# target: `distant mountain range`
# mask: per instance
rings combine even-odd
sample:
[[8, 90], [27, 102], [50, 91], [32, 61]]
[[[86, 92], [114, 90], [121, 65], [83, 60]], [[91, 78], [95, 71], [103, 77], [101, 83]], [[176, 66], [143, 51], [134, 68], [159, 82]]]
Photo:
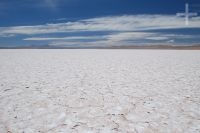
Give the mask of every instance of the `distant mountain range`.
[[198, 45], [151, 45], [135, 46], [137, 45], [131, 46], [112, 46], [96, 47], [92, 46], [88, 47], [80, 47], [64, 46], [51, 46], [47, 45], [37, 46], [32, 45], [30, 46], [20, 46], [4, 47], [0, 47], [0, 49], [169, 49], [186, 50], [200, 50], [200, 44], [196, 44]]

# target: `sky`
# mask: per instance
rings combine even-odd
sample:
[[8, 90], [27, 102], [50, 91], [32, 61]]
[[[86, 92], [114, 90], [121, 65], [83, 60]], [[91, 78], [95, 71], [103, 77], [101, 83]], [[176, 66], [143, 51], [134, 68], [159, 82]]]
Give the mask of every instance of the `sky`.
[[[11, 47], [34, 46], [45, 46], [68, 47], [92, 47], [121, 46], [144, 45], [200, 45], [200, 0], [153, 0], [149, 1], [145, 0], [0, 0], [0, 47]], [[185, 13], [185, 4], [189, 3], [189, 13], [197, 13], [197, 15], [189, 17], [189, 24], [186, 25], [184, 16], [177, 16], [177, 13]]]

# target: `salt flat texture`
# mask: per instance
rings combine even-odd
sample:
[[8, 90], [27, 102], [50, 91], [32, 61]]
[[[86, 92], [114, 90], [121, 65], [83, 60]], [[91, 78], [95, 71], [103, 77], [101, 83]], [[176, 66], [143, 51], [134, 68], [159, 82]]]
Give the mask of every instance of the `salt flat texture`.
[[83, 133], [116, 133], [120, 132], [125, 133], [200, 133], [200, 51], [166, 50], [0, 50], [0, 133], [74, 133], [78, 132]]

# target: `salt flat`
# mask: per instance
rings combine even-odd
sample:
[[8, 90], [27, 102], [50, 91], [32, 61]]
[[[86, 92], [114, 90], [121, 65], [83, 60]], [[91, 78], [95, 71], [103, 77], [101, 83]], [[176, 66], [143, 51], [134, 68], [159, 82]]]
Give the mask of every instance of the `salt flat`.
[[88, 133], [98, 132], [103, 133], [127, 132], [132, 133], [200, 133], [200, 51], [180, 50], [0, 50], [0, 133], [69, 133], [73, 132]]

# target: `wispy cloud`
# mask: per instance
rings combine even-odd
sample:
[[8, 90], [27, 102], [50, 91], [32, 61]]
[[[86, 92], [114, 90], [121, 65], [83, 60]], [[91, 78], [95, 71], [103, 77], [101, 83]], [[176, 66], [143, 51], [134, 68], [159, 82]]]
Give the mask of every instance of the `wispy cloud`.
[[184, 18], [168, 15], [128, 15], [123, 16], [116, 16], [104, 17], [88, 19], [81, 20], [74, 22], [58, 23], [54, 24], [50, 24], [31, 26], [23, 26], [5, 27], [1, 27], [0, 30], [0, 35], [7, 34], [19, 34], [30, 35], [39, 34], [56, 33], [71, 32], [92, 31], [121, 31], [119, 32], [128, 31], [138, 31], [156, 29], [160, 29], [179, 28], [196, 27], [200, 27], [200, 17], [196, 17], [191, 19], [190, 21], [190, 25], [186, 26], [185, 23]]
[[94, 39], [92, 40], [100, 39], [104, 39], [107, 37], [105, 36], [72, 36], [68, 37], [50, 37], [46, 38], [42, 37], [36, 37], [26, 38], [22, 40], [29, 41], [51, 41], [54, 40], [52, 41], [60, 40], [58, 41], [65, 40], [90, 40]]
[[[145, 44], [168, 44], [173, 43], [176, 41], [173, 39], [192, 38], [193, 36], [186, 35], [166, 34], [159, 33], [141, 32], [121, 32], [119, 33], [115, 33], [107, 35], [99, 36], [74, 36], [58, 38], [37, 38], [39, 37], [27, 38], [23, 40], [30, 41], [49, 41], [49, 43], [48, 44], [52, 46], [71, 46], [75, 45], [84, 46], [118, 46], [122, 45]], [[149, 42], [149, 40], [151, 40], [154, 42]], [[146, 43], [145, 41], [146, 39]]]
[[159, 41], [162, 40], [168, 40], [169, 38], [165, 36], [156, 36], [152, 37], [147, 37], [146, 39]]
[[[125, 15], [123, 16], [112, 16], [95, 18], [80, 20], [74, 22], [58, 23], [41, 25], [29, 26], [0, 27], [0, 37], [11, 37], [15, 35], [26, 36], [22, 40], [26, 42], [43, 42], [49, 45], [58, 46], [76, 46], [74, 45], [83, 46], [113, 46], [120, 45], [143, 44], [147, 43], [158, 44], [162, 43], [171, 44], [176, 43], [176, 40], [190, 39], [196, 37], [193, 35], [189, 35], [162, 33], [154, 32], [153, 30], [171, 29], [186, 28], [200, 28], [200, 17], [190, 18], [190, 25], [185, 25], [184, 18], [179, 17], [170, 15]], [[82, 32], [109, 32], [102, 35], [91, 35], [93, 36], [85, 35], [76, 35]], [[64, 37], [58, 37], [60, 33], [65, 34], [70, 33], [72, 34]]]
[[71, 44], [88, 45], [96, 45], [94, 44], [101, 46], [107, 45], [111, 45], [126, 44], [125, 42], [128, 41], [132, 40], [143, 39], [147, 37], [155, 36], [155, 33], [136, 32], [135, 32], [122, 32], [118, 33], [114, 33], [101, 36], [78, 36], [60, 37], [47, 37], [49, 38], [43, 37], [36, 37], [26, 38], [22, 40], [29, 41], [50, 41], [50, 45], [67, 45]]

